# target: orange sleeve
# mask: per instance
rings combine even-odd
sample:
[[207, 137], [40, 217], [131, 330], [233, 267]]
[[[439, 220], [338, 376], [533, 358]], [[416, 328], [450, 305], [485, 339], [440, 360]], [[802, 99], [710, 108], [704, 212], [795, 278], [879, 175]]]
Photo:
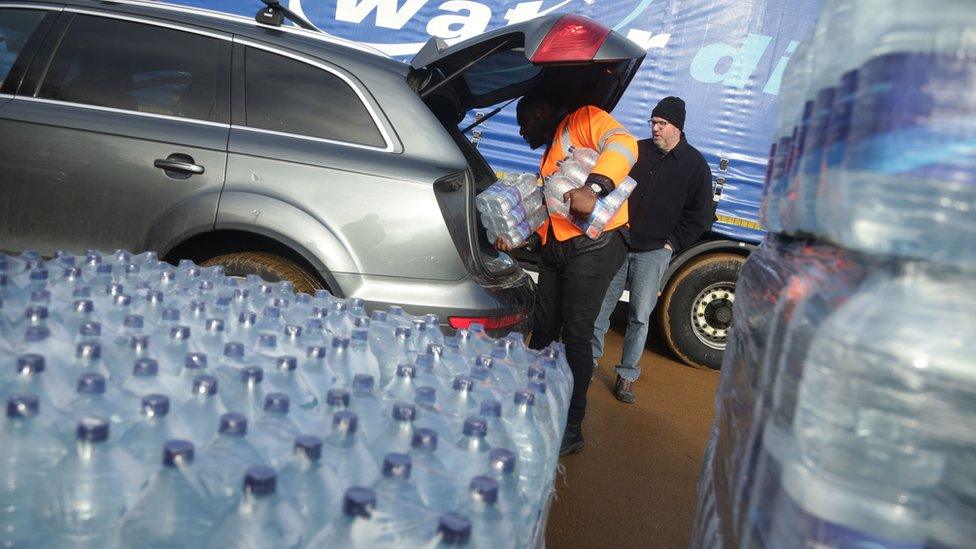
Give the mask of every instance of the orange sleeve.
[[638, 151], [636, 138], [627, 131], [625, 127], [605, 111], [593, 106], [585, 106], [572, 113], [569, 126], [573, 142], [593, 149], [600, 153], [595, 166], [591, 172], [606, 176], [618, 184], [628, 175], [637, 158]]

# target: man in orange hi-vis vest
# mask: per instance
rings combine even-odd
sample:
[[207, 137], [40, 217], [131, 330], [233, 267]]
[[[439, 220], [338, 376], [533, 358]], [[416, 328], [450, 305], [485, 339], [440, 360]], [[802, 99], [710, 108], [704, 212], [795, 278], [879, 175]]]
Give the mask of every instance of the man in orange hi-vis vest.
[[[586, 406], [586, 394], [594, 368], [591, 344], [595, 323], [610, 282], [625, 258], [627, 245], [620, 229], [628, 223], [626, 203], [605, 226], [605, 232], [594, 241], [565, 218], [555, 212], [523, 246], [541, 245], [538, 282], [530, 347], [540, 350], [561, 337], [575, 381], [559, 455], [579, 452], [583, 447], [582, 424]], [[628, 175], [637, 157], [637, 140], [608, 113], [596, 107], [584, 106], [569, 113], [545, 97], [530, 95], [520, 100], [517, 110], [520, 133], [533, 149], [549, 144], [541, 162], [540, 172], [543, 178], [557, 171], [557, 162], [568, 156], [570, 147], [594, 149], [599, 153], [596, 165], [582, 187], [567, 192], [563, 199], [569, 201], [572, 215], [585, 219], [593, 211], [597, 197], [605, 196]], [[499, 250], [508, 251], [508, 247], [501, 240], [495, 244]]]

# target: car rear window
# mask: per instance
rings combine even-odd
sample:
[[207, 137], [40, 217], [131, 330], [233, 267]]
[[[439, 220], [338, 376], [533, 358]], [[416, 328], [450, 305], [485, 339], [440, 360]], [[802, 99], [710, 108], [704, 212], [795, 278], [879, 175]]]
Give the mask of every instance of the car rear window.
[[351, 143], [381, 147], [386, 144], [364, 103], [344, 80], [332, 73], [307, 63], [249, 46], [246, 53], [245, 99], [246, 103], [246, 122], [249, 127]]
[[15, 9], [6, 9], [0, 9], [0, 85], [4, 82], [26, 42], [46, 13], [41, 10]]
[[206, 36], [157, 26], [92, 16], [76, 16], [63, 38], [42, 84], [39, 97], [85, 104], [209, 121], [228, 122], [218, 106], [218, 91], [220, 40]]

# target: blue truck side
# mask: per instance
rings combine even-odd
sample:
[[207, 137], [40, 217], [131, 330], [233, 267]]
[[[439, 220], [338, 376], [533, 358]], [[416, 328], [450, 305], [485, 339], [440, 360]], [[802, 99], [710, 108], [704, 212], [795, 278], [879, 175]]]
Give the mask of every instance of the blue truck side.
[[[822, 0], [491, 0], [281, 0], [287, 6], [330, 34], [367, 43], [395, 58], [407, 61], [434, 35], [454, 43], [492, 29], [550, 13], [574, 13], [593, 18], [646, 48], [648, 55], [613, 114], [639, 138], [649, 137], [648, 115], [661, 96], [678, 95], [687, 102], [686, 136], [710, 163], [714, 178], [715, 219], [712, 228], [696, 244], [676, 254], [665, 277], [656, 314], [665, 340], [678, 357], [692, 366], [718, 368], [730, 324], [735, 282], [742, 262], [763, 234], [757, 215], [770, 143], [775, 132], [777, 100], [783, 72], [792, 52], [813, 28]], [[529, 150], [519, 135], [512, 104], [468, 134], [497, 172], [537, 171], [539, 152]], [[251, 16], [264, 5], [259, 0], [177, 0], [183, 4]], [[461, 126], [465, 126], [488, 113], [472, 112]]]

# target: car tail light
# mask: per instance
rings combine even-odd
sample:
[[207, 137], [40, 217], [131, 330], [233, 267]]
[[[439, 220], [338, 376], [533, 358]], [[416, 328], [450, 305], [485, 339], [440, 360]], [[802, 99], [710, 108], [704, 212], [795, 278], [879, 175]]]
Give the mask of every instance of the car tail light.
[[449, 317], [449, 325], [455, 329], [466, 329], [472, 324], [476, 323], [480, 324], [487, 330], [494, 330], [511, 327], [516, 325], [527, 319], [528, 315], [527, 311], [523, 311], [518, 313], [502, 316], [464, 317], [455, 316]]
[[588, 18], [570, 14], [561, 17], [543, 39], [531, 58], [532, 63], [582, 62], [591, 61], [611, 31], [606, 27]]

